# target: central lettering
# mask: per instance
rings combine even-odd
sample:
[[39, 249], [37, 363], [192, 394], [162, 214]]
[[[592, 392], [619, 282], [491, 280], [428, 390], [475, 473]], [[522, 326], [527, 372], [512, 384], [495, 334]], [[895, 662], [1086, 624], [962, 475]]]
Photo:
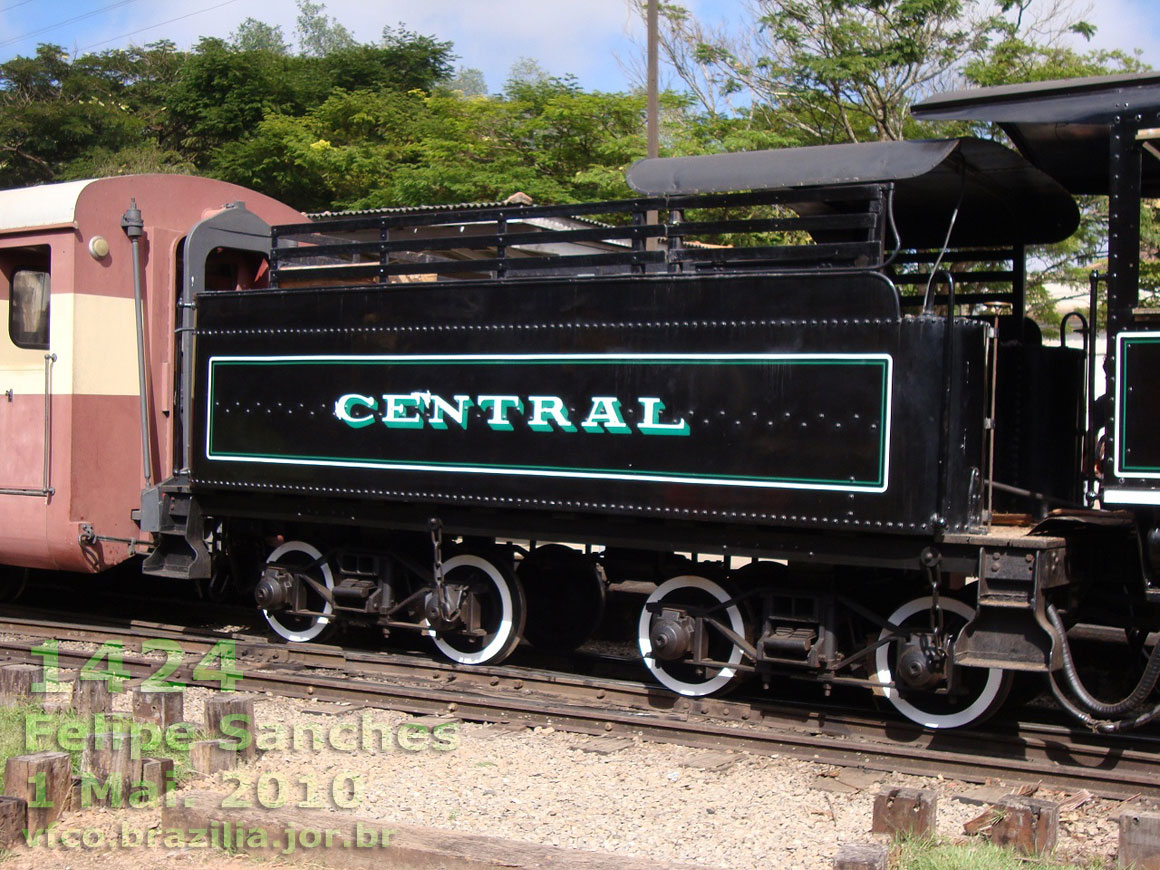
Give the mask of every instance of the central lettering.
[[410, 393], [375, 396], [353, 393], [341, 395], [334, 404], [334, 416], [350, 428], [361, 429], [378, 422], [390, 429], [424, 429], [448, 430], [452, 425], [467, 431], [472, 421], [471, 408], [478, 408], [479, 414], [474, 418], [493, 431], [510, 432], [514, 430], [514, 420], [523, 419], [529, 430], [540, 433], [580, 431], [591, 434], [630, 434], [635, 431], [645, 435], [686, 436], [691, 433], [687, 420], [662, 420], [667, 406], [659, 397], [640, 397], [635, 400], [641, 409], [637, 420], [630, 424], [625, 417], [621, 400], [615, 396], [590, 396], [583, 416], [570, 409], [562, 397], [546, 395], [454, 395], [449, 399], [429, 392], [417, 391]]

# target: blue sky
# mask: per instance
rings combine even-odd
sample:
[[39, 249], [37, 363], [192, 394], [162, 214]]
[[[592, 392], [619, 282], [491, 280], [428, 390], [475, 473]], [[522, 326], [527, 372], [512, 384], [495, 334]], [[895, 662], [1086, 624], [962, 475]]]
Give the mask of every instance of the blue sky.
[[[552, 75], [575, 74], [584, 88], [623, 91], [632, 84], [622, 62], [635, 54], [630, 35], [641, 28], [629, 10], [628, 0], [329, 0], [325, 11], [349, 28], [360, 41], [376, 41], [384, 25], [404, 23], [409, 29], [454, 42], [460, 65], [483, 70], [489, 90], [500, 90], [513, 63], [523, 57], [533, 58]], [[169, 38], [182, 49], [191, 47], [201, 35], [227, 37], [247, 15], [282, 27], [285, 36], [293, 38], [296, 15], [295, 0], [0, 0], [0, 62], [20, 54], [32, 54], [38, 42], [53, 42], [76, 54]], [[1083, 0], [1064, 0], [1099, 28], [1093, 44], [1101, 48], [1144, 49], [1143, 60], [1160, 69], [1160, 3], [1155, 0], [1095, 0], [1088, 7]], [[747, 19], [748, 0], [687, 0], [685, 5], [707, 20], [740, 21]]]

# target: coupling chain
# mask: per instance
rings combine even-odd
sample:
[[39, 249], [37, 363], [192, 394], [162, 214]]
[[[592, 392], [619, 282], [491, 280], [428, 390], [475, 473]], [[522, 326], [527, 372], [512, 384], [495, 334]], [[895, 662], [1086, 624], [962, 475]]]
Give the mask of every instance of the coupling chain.
[[926, 574], [931, 590], [931, 629], [937, 639], [940, 650], [943, 646], [945, 633], [945, 615], [940, 603], [941, 571], [941, 554], [933, 548], [927, 547], [922, 552], [920, 560]]
[[443, 525], [440, 519], [434, 517], [429, 519], [428, 524], [433, 550], [433, 577], [436, 587], [441, 588], [443, 584], [444, 572], [442, 554]]

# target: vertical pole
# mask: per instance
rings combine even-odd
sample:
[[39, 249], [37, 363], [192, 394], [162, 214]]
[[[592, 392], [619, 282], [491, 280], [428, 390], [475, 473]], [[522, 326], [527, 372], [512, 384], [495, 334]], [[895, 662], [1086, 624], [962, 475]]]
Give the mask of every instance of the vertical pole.
[[[647, 131], [647, 157], [654, 158], [659, 157], [659, 108], [658, 85], [658, 10], [659, 0], [647, 0]], [[650, 209], [646, 215], [645, 225], [652, 226], [658, 224], [658, 212]], [[659, 239], [651, 237], [646, 240], [645, 251], [657, 251], [660, 244]]]
[[1085, 452], [1083, 464], [1083, 472], [1087, 483], [1085, 495], [1085, 505], [1089, 507], [1093, 505], [1098, 490], [1096, 485], [1099, 460], [1095, 421], [1097, 417], [1096, 401], [1096, 366], [1098, 330], [1098, 288], [1101, 277], [1100, 271], [1093, 269], [1089, 276], [1089, 302], [1087, 354], [1086, 365], [1087, 382], [1086, 387], [1087, 403], [1085, 411]]
[[647, 116], [647, 157], [654, 158], [659, 155], [659, 108], [658, 85], [658, 6], [659, 0], [647, 0]]
[[131, 244], [137, 340], [140, 415], [143, 467], [146, 489], [152, 486], [151, 441], [148, 411], [147, 373], [145, 347], [145, 330], [143, 316], [143, 303], [139, 241], [143, 233], [143, 218], [133, 197], [129, 208], [122, 217], [121, 225]]
[[55, 490], [50, 486], [51, 462], [52, 398], [52, 368], [57, 359], [57, 354], [49, 352], [45, 354], [44, 416], [44, 442], [42, 488], [42, 494], [46, 496], [53, 495]]

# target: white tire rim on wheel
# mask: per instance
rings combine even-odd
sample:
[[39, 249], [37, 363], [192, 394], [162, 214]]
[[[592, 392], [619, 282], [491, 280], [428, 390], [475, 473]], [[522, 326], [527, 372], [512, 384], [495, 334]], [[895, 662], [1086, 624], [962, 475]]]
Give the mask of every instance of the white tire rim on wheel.
[[[988, 669], [988, 677], [978, 697], [967, 707], [954, 713], [940, 714], [925, 711], [908, 702], [895, 687], [885, 685], [894, 681], [889, 664], [890, 649], [895, 644], [891, 643], [878, 647], [875, 657], [878, 681], [883, 684], [882, 693], [899, 712], [909, 719], [927, 728], [936, 729], [961, 727], [970, 723], [985, 713], [996, 699], [1002, 689], [1004, 675], [1001, 669], [995, 668]], [[929, 612], [934, 600], [929, 596], [914, 599], [903, 604], [887, 618], [890, 623], [901, 626], [905, 620], [920, 612]], [[953, 598], [940, 599], [941, 608], [969, 621], [975, 616], [974, 610], [965, 603]], [[881, 641], [893, 633], [885, 627], [878, 636]]]
[[445, 576], [458, 567], [470, 566], [481, 570], [491, 581], [499, 593], [501, 608], [501, 618], [492, 641], [473, 653], [457, 649], [441, 636], [435, 635], [433, 639], [436, 646], [447, 658], [460, 664], [480, 664], [488, 661], [500, 653], [507, 643], [514, 628], [514, 609], [511, 591], [505, 578], [496, 566], [486, 559], [472, 554], [463, 554], [451, 558], [442, 565]]
[[[736, 674], [735, 666], [720, 669], [716, 675], [703, 682], [691, 683], [680, 680], [664, 671], [652, 656], [651, 635], [651, 624], [653, 615], [646, 607], [642, 609], [638, 630], [638, 641], [645, 664], [654, 677], [665, 687], [679, 694], [687, 696], [698, 696], [707, 695], [726, 686]], [[706, 592], [722, 604], [730, 600], [731, 596], [719, 585], [708, 579], [692, 575], [687, 575], [669, 579], [660, 585], [647, 599], [646, 605], [658, 602], [675, 589], [694, 588]], [[725, 609], [731, 629], [740, 636], [745, 636], [744, 623], [740, 609], [735, 603]], [[732, 666], [739, 664], [742, 658], [742, 650], [734, 644], [727, 662]]]
[[[324, 631], [330, 622], [330, 615], [334, 609], [328, 600], [323, 607], [324, 616], [315, 617], [309, 629], [297, 630], [284, 625], [270, 611], [262, 609], [263, 615], [275, 633], [290, 642], [307, 642], [315, 638]], [[285, 554], [291, 552], [299, 552], [308, 556], [312, 562], [322, 560], [322, 553], [310, 544], [300, 541], [288, 541], [276, 548], [267, 559], [267, 564], [276, 562]], [[317, 568], [322, 575], [324, 585], [331, 591], [334, 587], [333, 575], [329, 566], [324, 560]]]

